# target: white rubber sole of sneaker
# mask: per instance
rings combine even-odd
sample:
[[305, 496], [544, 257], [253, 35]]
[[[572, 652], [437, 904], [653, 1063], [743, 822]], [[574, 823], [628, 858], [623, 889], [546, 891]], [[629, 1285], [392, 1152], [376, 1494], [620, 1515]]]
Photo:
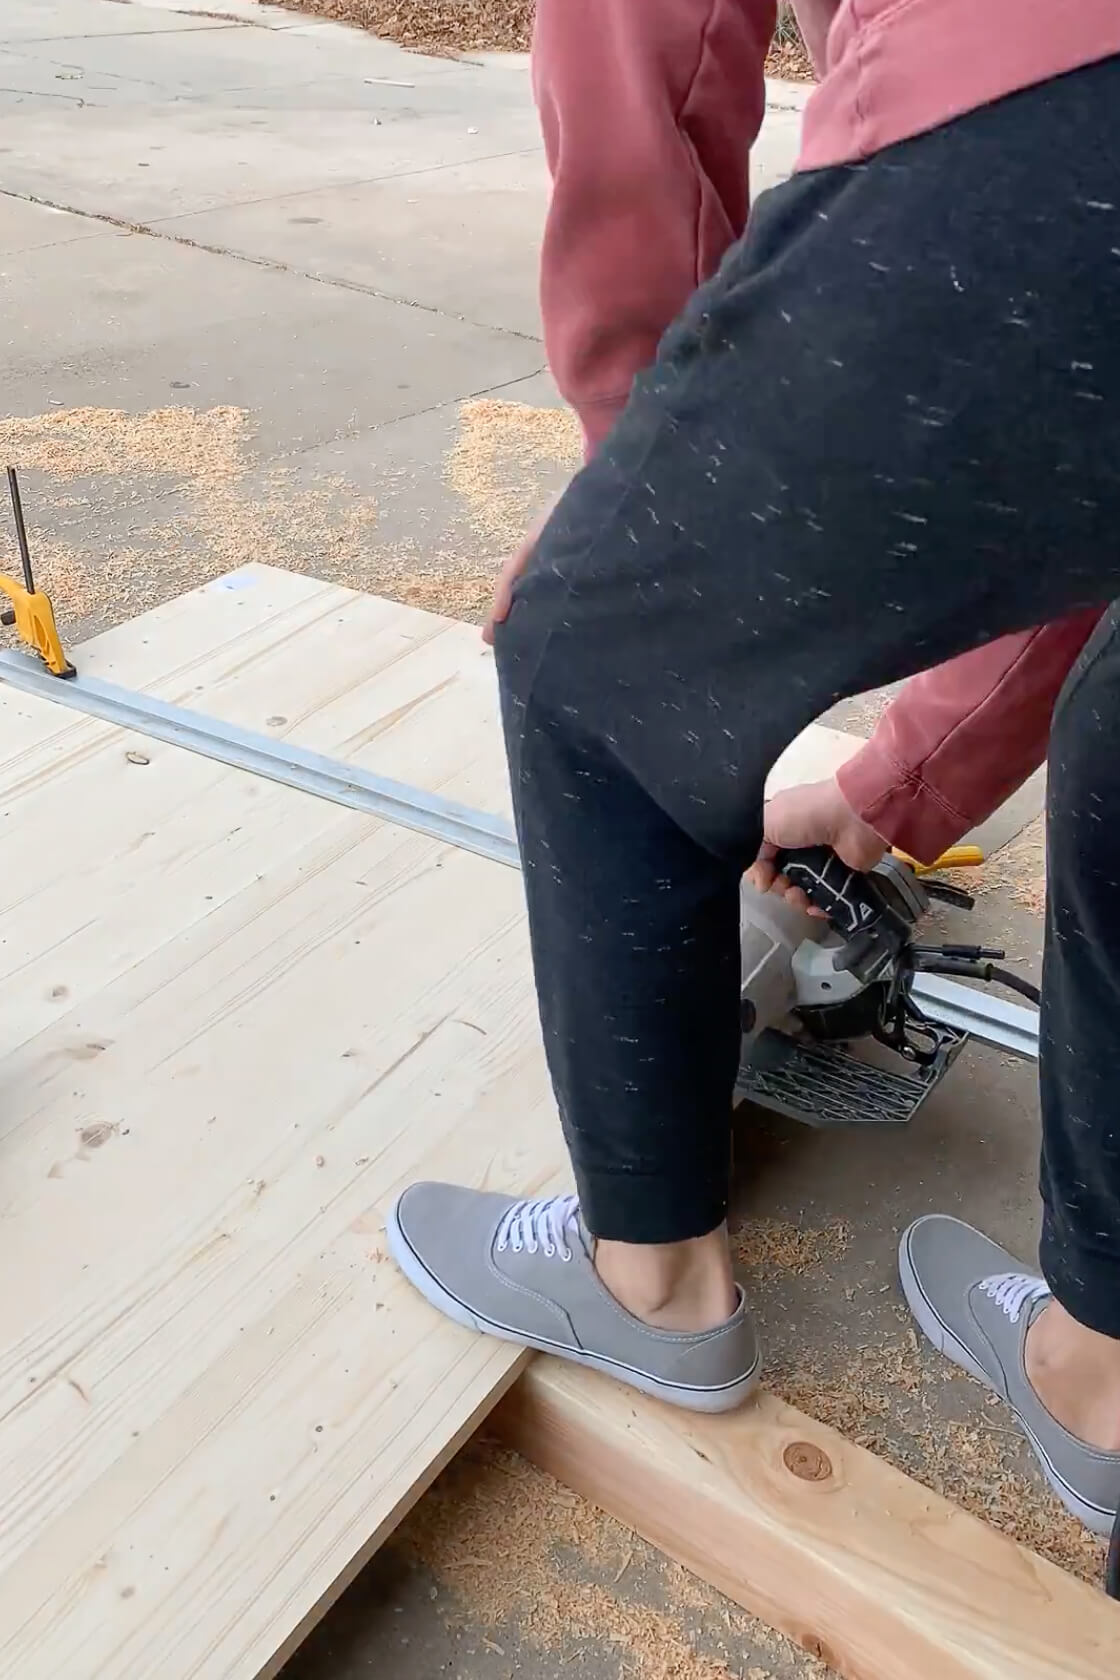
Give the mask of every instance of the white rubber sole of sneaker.
[[[903, 1292], [912, 1313], [926, 1337], [937, 1350], [991, 1391], [999, 1393], [988, 1375], [965, 1346], [942, 1321], [925, 1295], [909, 1255], [907, 1236], [904, 1232], [899, 1248], [899, 1269]], [[1006, 1401], [1020, 1429], [1034, 1451], [1047, 1482], [1066, 1508], [1090, 1531], [1107, 1538], [1111, 1533], [1114, 1515], [1084, 1501], [1062, 1478], [1050, 1460], [1043, 1445], [1012, 1403]]]
[[759, 1384], [760, 1360], [741, 1379], [717, 1389], [667, 1383], [623, 1363], [516, 1332], [476, 1314], [442, 1286], [425, 1267], [403, 1232], [395, 1202], [385, 1224], [390, 1253], [403, 1274], [425, 1299], [446, 1316], [462, 1326], [505, 1341], [551, 1355], [600, 1372], [642, 1392], [683, 1409], [713, 1414], [734, 1410], [743, 1404]]

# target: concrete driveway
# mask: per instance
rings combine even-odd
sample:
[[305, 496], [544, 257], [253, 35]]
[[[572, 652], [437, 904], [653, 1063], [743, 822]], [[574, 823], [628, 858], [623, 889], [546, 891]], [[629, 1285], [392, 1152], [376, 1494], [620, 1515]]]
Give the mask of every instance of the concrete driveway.
[[[557, 402], [544, 368], [536, 295], [536, 255], [547, 181], [524, 60], [423, 57], [351, 29], [241, 0], [6, 0], [0, 14], [0, 279], [5, 410], [26, 423], [0, 431], [10, 456], [22, 462], [41, 570], [75, 638], [240, 560], [245, 553], [470, 616], [482, 608], [493, 567], [533, 508], [575, 463], [575, 435], [562, 415], [545, 424], [534, 412]], [[154, 414], [179, 407], [212, 416], [228, 459], [217, 477], [185, 442], [177, 461], [173, 418], [157, 464], [110, 415]], [[778, 91], [757, 168], [772, 179], [789, 170], [796, 144], [797, 92]]]

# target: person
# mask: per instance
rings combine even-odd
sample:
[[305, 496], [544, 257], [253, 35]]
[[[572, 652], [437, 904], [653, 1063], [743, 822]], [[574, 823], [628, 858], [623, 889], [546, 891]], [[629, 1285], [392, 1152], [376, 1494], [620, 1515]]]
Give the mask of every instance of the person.
[[[1120, 1119], [1110, 1085], [1120, 998], [1120, 888], [1112, 823], [1120, 814], [1120, 177], [1120, 6], [1087, 0], [1058, 14], [1046, 0], [810, 0], [802, 21], [822, 77], [806, 108], [798, 172], [747, 211], [746, 157], [762, 118], [770, 0], [539, 0], [534, 78], [554, 185], [541, 266], [549, 363], [587, 433], [587, 461], [540, 532], [511, 561], [497, 587], [492, 624], [544, 1042], [576, 1182], [575, 1196], [524, 1199], [444, 1184], [409, 1186], [388, 1220], [395, 1257], [426, 1298], [463, 1323], [597, 1367], [677, 1404], [716, 1411], [741, 1402], [756, 1380], [760, 1356], [748, 1305], [732, 1276], [726, 1228], [729, 1122], [739, 1051], [738, 890], [744, 871], [773, 886], [775, 846], [823, 841], [863, 869], [891, 842], [928, 861], [994, 806], [1049, 752], [1049, 879], [1040, 1062], [1044, 1220], [1039, 1279], [978, 1231], [932, 1214], [902, 1239], [903, 1289], [934, 1343], [1009, 1400], [1060, 1497], [1101, 1533], [1120, 1504]], [[871, 741], [834, 782], [785, 795], [762, 816], [766, 772], [795, 734], [839, 699], [910, 677]]]

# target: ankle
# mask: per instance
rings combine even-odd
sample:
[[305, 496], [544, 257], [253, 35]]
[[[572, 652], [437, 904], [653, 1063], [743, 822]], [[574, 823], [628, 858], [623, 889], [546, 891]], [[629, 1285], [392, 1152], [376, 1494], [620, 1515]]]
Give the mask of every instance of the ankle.
[[1120, 1451], [1120, 1341], [1099, 1334], [1078, 1323], [1058, 1302], [1052, 1301], [1031, 1325], [1024, 1350], [1024, 1364], [1031, 1386], [1051, 1415], [1079, 1440], [1101, 1451]]
[[601, 1282], [627, 1312], [656, 1328], [694, 1333], [719, 1326], [735, 1312], [739, 1301], [733, 1277], [725, 1225], [703, 1237], [673, 1244], [651, 1245], [602, 1241], [596, 1244], [594, 1263]]

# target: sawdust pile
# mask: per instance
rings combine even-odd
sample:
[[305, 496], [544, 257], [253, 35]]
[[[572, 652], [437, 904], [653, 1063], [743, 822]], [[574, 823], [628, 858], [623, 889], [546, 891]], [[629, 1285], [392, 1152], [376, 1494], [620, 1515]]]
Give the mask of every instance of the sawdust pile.
[[[104, 612], [107, 624], [112, 605], [129, 593], [135, 601], [134, 581], [146, 564], [146, 556], [142, 548], [129, 547], [94, 556], [80, 546], [37, 535], [32, 545], [36, 585], [48, 593], [53, 606], [64, 646], [71, 640], [70, 629], [90, 614], [91, 609], [98, 620]], [[14, 569], [11, 556], [5, 554], [4, 541], [0, 538], [0, 568]], [[170, 586], [158, 595], [161, 600], [180, 591]], [[156, 605], [153, 599], [143, 605]]]
[[[783, 1354], [778, 1333], [764, 1337], [768, 1351], [766, 1385], [779, 1396], [1089, 1583], [1100, 1584], [1104, 1550], [1044, 1488], [1018, 1430], [1002, 1406], [924, 1346], [900, 1305], [898, 1334], [877, 1333], [869, 1345], [854, 1353], [826, 1345], [817, 1355], [797, 1337], [795, 1346]], [[851, 1247], [854, 1233], [845, 1221], [835, 1221], [819, 1229], [774, 1219], [752, 1220], [732, 1234], [733, 1250], [748, 1292], [764, 1312], [787, 1313], [791, 1280], [837, 1275]], [[1024, 836], [1024, 851], [1039, 843]]]
[[457, 1458], [407, 1520], [393, 1541], [411, 1561], [425, 1567], [455, 1594], [465, 1619], [497, 1631], [510, 1623], [523, 1640], [579, 1664], [581, 1648], [597, 1644], [615, 1649], [626, 1675], [636, 1680], [772, 1680], [770, 1669], [743, 1665], [746, 1650], [763, 1651], [806, 1680], [822, 1680], [830, 1671], [711, 1591], [609, 1518], [512, 1453], [487, 1443], [475, 1443]]
[[[767, 1370], [767, 1386], [790, 1404], [830, 1426], [1079, 1578], [1097, 1587], [1103, 1577], [1104, 1546], [1068, 1514], [1028, 1468], [1033, 1462], [1019, 1432], [1000, 1403], [923, 1347], [911, 1327], [898, 1338], [881, 1340], [850, 1358], [838, 1369], [835, 1361], [806, 1359]], [[954, 1398], [965, 1416], [954, 1418]]]
[[[109, 409], [54, 409], [30, 417], [0, 418], [0, 460], [21, 467], [37, 575], [62, 616], [64, 631], [84, 635], [144, 610], [251, 560], [305, 573], [459, 618], [477, 621], [488, 606], [496, 565], [522, 536], [529, 511], [566, 480], [580, 456], [578, 428], [566, 411], [482, 400], [466, 404], [445, 477], [461, 501], [432, 509], [433, 469], [373, 472], [374, 497], [341, 475], [315, 475], [295, 466], [260, 467], [253, 458], [251, 418], [241, 409], [169, 407], [135, 415]], [[383, 534], [381, 513], [399, 507], [398, 538]], [[0, 564], [13, 562], [6, 533], [0, 528]]]
[[[368, 569], [361, 586], [376, 588], [376, 567], [368, 567], [376, 507], [342, 479], [328, 479], [311, 487], [292, 487], [292, 469], [255, 470], [249, 448], [253, 431], [245, 411], [224, 406], [201, 411], [170, 407], [136, 415], [103, 408], [56, 409], [35, 416], [0, 419], [0, 457], [30, 474], [43, 474], [49, 486], [77, 485], [85, 494], [61, 494], [44, 503], [41, 486], [25, 482], [24, 491], [37, 576], [66, 623], [92, 619], [92, 627], [138, 613], [251, 559], [344, 582]], [[407, 592], [407, 578], [390, 565], [401, 594]]]
[[732, 1247], [735, 1263], [764, 1281], [778, 1275], [804, 1276], [819, 1268], [839, 1264], [851, 1244], [852, 1232], [845, 1221], [835, 1221], [821, 1229], [800, 1226], [778, 1219], [749, 1220], [742, 1228], [732, 1233]]
[[540, 499], [542, 477], [549, 467], [556, 469], [557, 487], [578, 468], [582, 459], [582, 437], [576, 417], [566, 408], [536, 407], [488, 398], [465, 403], [460, 410], [460, 435], [447, 461], [447, 480], [465, 501], [475, 532], [499, 554], [509, 554], [523, 538], [534, 515], [534, 502]]
[[[360, 26], [377, 35], [416, 50], [450, 56], [473, 51], [528, 51], [531, 43], [535, 0], [278, 0], [289, 9]], [[767, 60], [767, 75], [795, 80], [812, 80], [812, 70], [789, 6], [782, 5], [780, 25]]]
[[843, 727], [852, 733], [866, 737], [871, 737], [891, 701], [892, 695], [891, 690], [881, 690], [859, 696], [845, 704]]
[[291, 485], [292, 468], [274, 467], [256, 476], [253, 495], [237, 484], [210, 484], [193, 505], [170, 522], [146, 525], [140, 534], [166, 554], [190, 556], [201, 548], [208, 571], [217, 574], [236, 569], [248, 559], [294, 571], [310, 571], [313, 575], [359, 587], [374, 587], [357, 579], [369, 569], [377, 508], [372, 499], [359, 496], [345, 480], [334, 476], [309, 489]]
[[120, 478], [147, 473], [220, 485], [240, 477], [245, 472], [244, 448], [248, 427], [245, 411], [225, 406], [199, 412], [185, 407], [169, 407], [134, 416], [119, 410], [87, 408], [59, 409], [26, 418], [0, 418], [0, 458], [21, 468], [38, 470], [61, 480], [107, 475]]
[[972, 876], [977, 894], [985, 894], [995, 891], [1005, 892], [1012, 902], [1038, 915], [1044, 912], [1046, 892], [1046, 838], [1045, 813], [1040, 813], [1017, 837], [987, 860]]
[[799, 36], [793, 41], [783, 42], [776, 39], [768, 52], [765, 69], [768, 76], [776, 79], [797, 82], [811, 82], [816, 80], [808, 53]]

